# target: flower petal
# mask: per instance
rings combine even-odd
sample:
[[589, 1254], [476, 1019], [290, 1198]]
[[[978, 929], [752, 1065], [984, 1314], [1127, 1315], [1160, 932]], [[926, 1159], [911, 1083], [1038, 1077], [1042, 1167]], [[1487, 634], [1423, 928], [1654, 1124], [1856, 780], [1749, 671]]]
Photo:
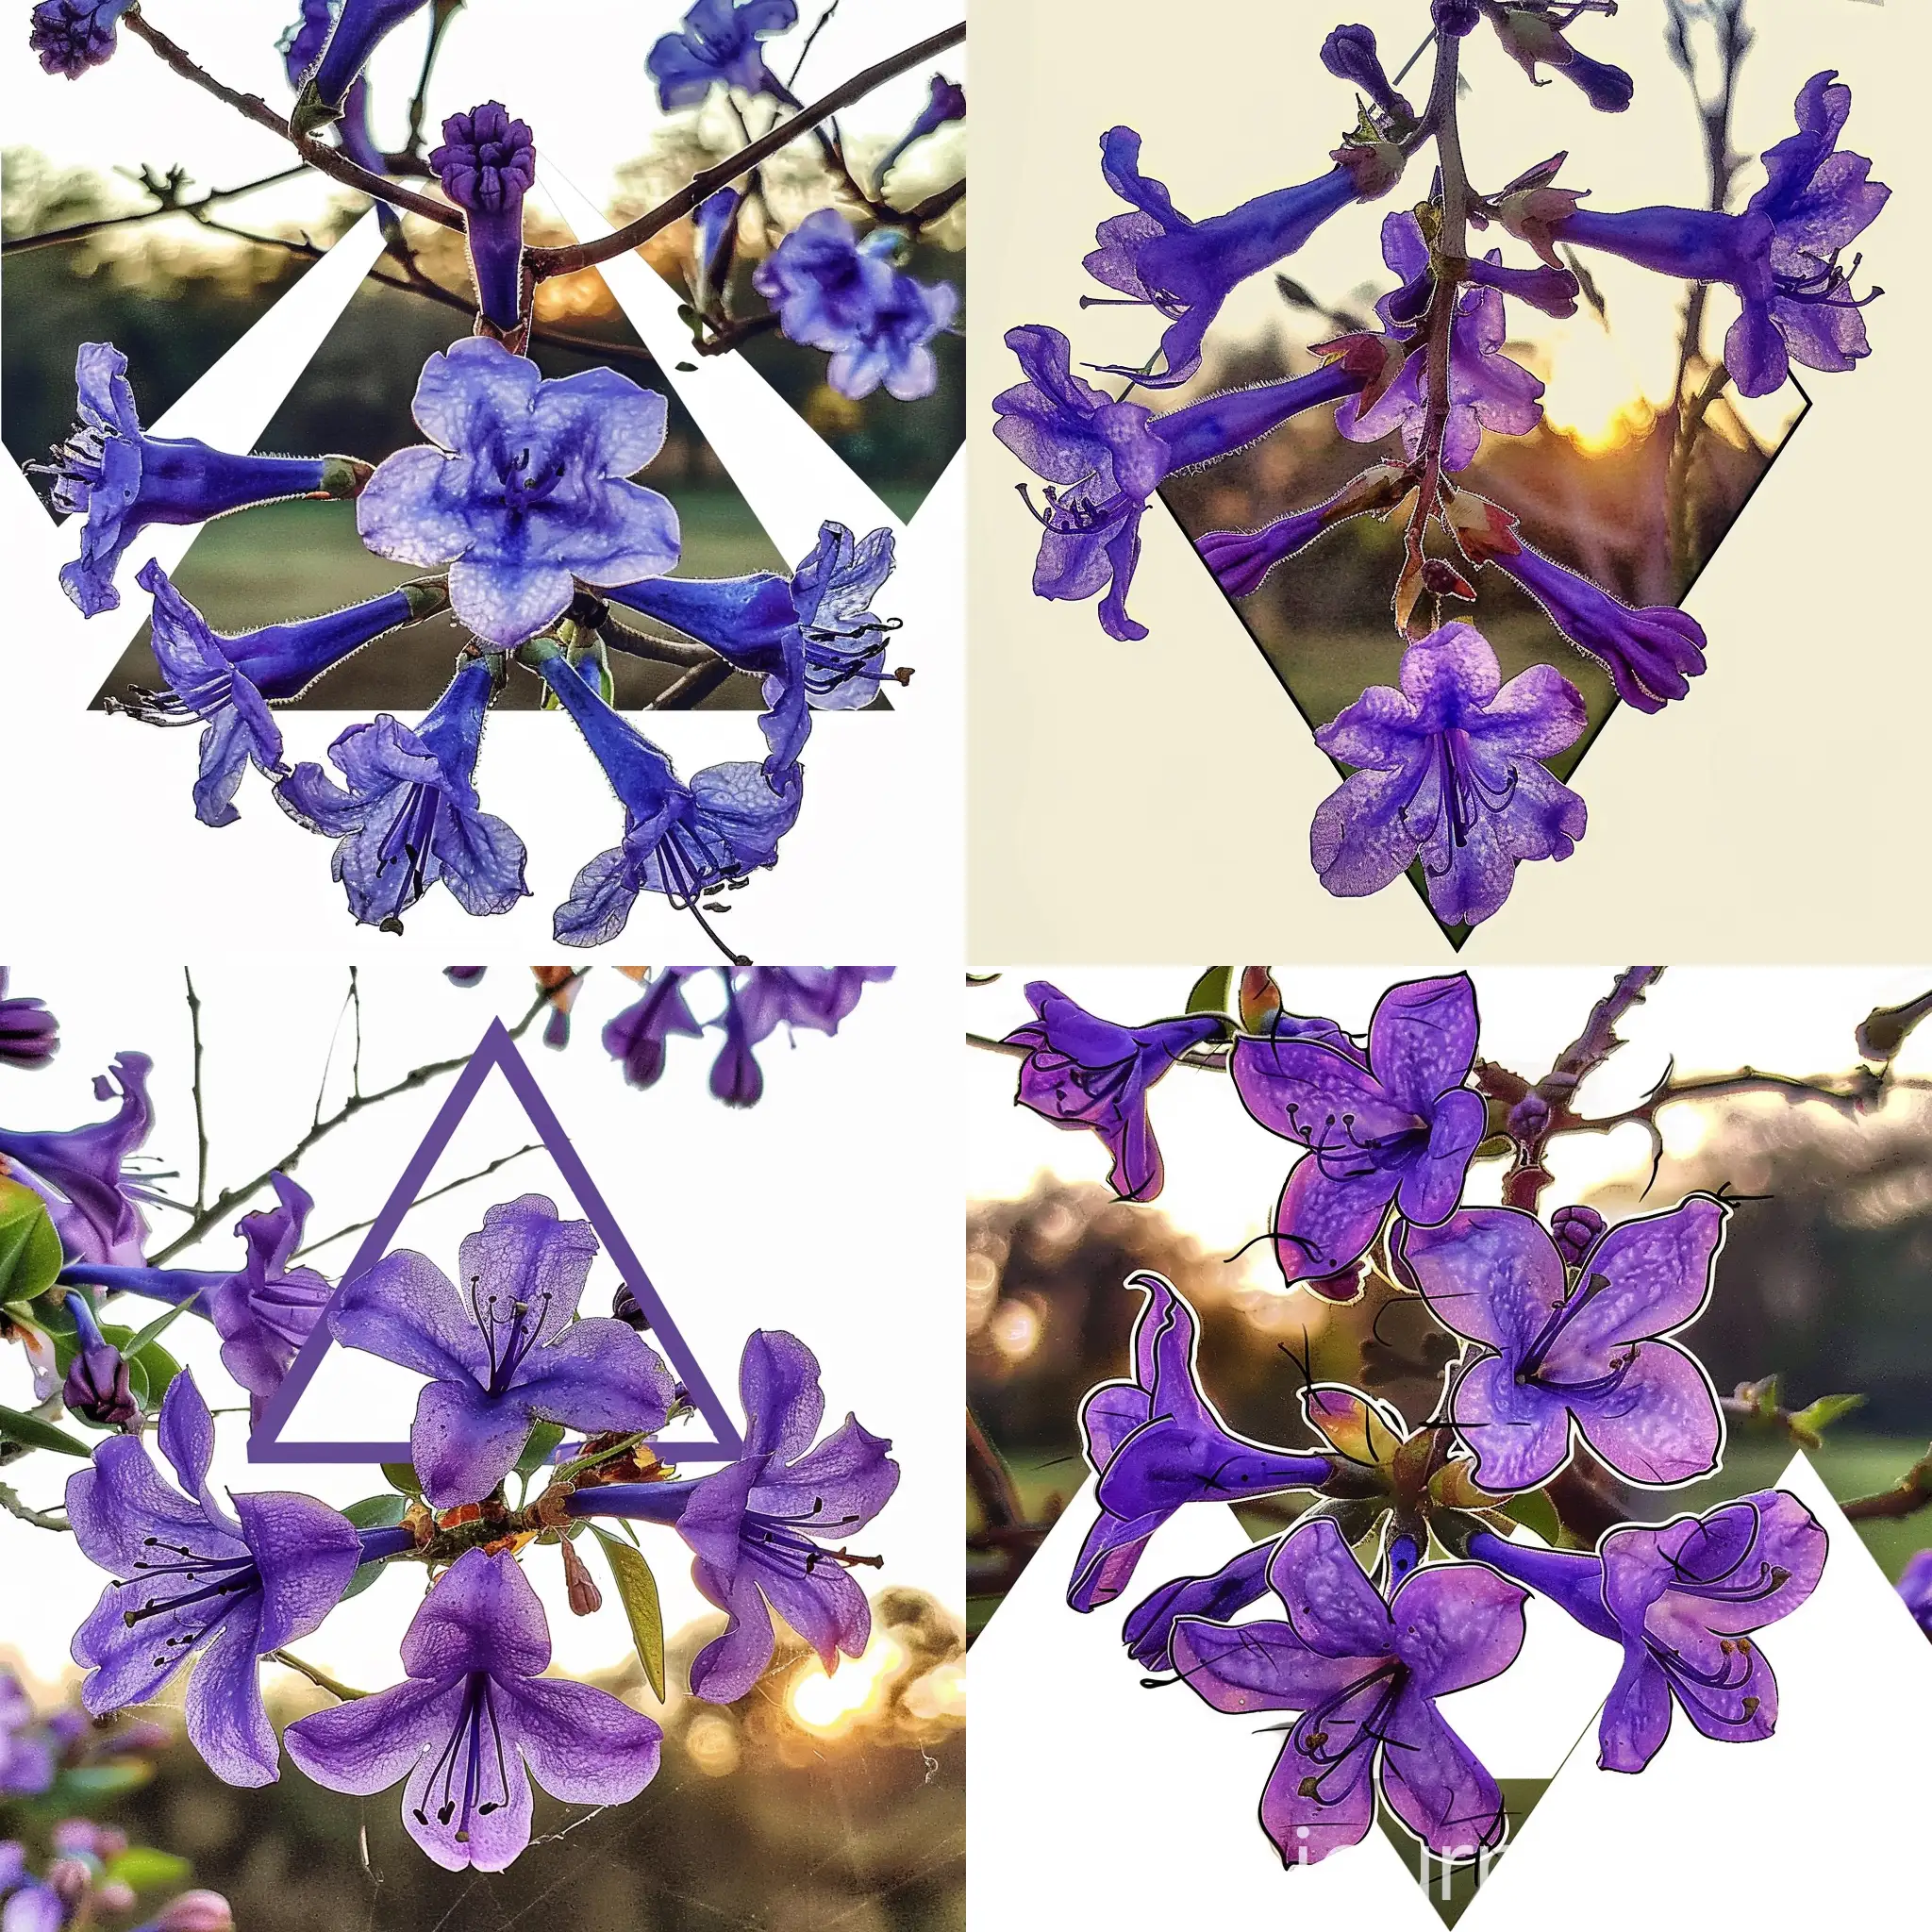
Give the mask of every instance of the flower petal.
[[416, 1614], [401, 1643], [402, 1663], [413, 1678], [446, 1678], [467, 1673], [486, 1670], [499, 1678], [538, 1675], [549, 1663], [551, 1651], [547, 1622], [537, 1595], [512, 1553], [491, 1555], [475, 1547], [465, 1552], [437, 1582]]
[[660, 1726], [609, 1693], [579, 1684], [541, 1678], [511, 1683], [498, 1678], [491, 1684], [495, 1708], [506, 1736], [522, 1755], [538, 1783], [555, 1797], [572, 1804], [621, 1805], [639, 1795], [658, 1769], [661, 1741]]
[[438, 1380], [488, 1378], [490, 1358], [482, 1335], [453, 1284], [426, 1256], [403, 1248], [387, 1255], [367, 1271], [342, 1284], [330, 1317], [331, 1333], [345, 1346], [358, 1348]]

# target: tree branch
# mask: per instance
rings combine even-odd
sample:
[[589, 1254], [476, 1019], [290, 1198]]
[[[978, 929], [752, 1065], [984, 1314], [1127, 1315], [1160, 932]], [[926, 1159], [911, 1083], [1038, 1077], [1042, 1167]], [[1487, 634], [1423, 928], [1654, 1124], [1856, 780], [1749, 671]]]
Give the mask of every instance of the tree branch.
[[965, 40], [966, 26], [963, 21], [865, 69], [723, 160], [697, 173], [686, 187], [624, 227], [593, 242], [526, 251], [525, 264], [539, 281], [576, 271], [629, 252], [693, 210], [701, 202], [829, 117], [893, 78]]
[[10, 1487], [0, 1483], [0, 1509], [30, 1524], [49, 1531], [69, 1532], [72, 1526], [64, 1513], [53, 1510], [37, 1510], [26, 1505]]
[[301, 164], [230, 189], [212, 190], [189, 202], [173, 197], [173, 192], [163, 192], [153, 185], [155, 179], [173, 180], [175, 176], [148, 178], [144, 183], [149, 192], [160, 195], [155, 207], [96, 219], [28, 236], [11, 238], [0, 243], [0, 258], [83, 240], [96, 234], [177, 213], [197, 216], [200, 210], [289, 180], [307, 172], [306, 164]]
[[[481, 1169], [454, 1180], [417, 1197], [412, 1205], [420, 1206], [492, 1174], [514, 1160], [541, 1148], [541, 1141], [527, 1144], [494, 1159]], [[289, 1258], [297, 1260], [349, 1235], [359, 1232], [374, 1224], [374, 1216], [337, 1229], [294, 1250]]]

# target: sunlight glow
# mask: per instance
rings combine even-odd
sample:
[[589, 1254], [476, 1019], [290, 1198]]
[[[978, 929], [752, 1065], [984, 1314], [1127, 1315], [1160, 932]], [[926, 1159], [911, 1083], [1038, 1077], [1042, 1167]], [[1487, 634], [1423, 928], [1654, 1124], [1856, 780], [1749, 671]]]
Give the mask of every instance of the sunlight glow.
[[792, 1680], [787, 1697], [792, 1716], [807, 1728], [822, 1735], [837, 1735], [846, 1730], [858, 1716], [883, 1703], [885, 1684], [906, 1660], [906, 1653], [892, 1638], [875, 1636], [861, 1657], [842, 1660], [837, 1672], [827, 1676], [816, 1660], [808, 1663]]

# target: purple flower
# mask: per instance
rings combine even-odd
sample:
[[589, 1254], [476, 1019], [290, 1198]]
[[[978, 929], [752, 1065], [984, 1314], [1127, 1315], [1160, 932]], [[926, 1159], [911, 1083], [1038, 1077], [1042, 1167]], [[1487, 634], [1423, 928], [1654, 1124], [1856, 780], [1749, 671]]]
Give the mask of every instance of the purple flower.
[[1757, 1492], [1660, 1526], [1624, 1524], [1607, 1532], [1595, 1555], [1528, 1547], [1480, 1530], [1471, 1541], [1471, 1553], [1557, 1602], [1589, 1629], [1623, 1644], [1624, 1663], [1599, 1720], [1600, 1767], [1640, 1773], [1662, 1745], [1678, 1705], [1700, 1734], [1721, 1741], [1749, 1741], [1772, 1736], [1778, 1711], [1775, 1674], [1751, 1635], [1799, 1607], [1817, 1587], [1827, 1554], [1827, 1536], [1803, 1504], [1785, 1491]]
[[678, 780], [667, 757], [626, 724], [559, 655], [544, 658], [541, 673], [574, 719], [625, 810], [623, 842], [596, 856], [577, 874], [570, 896], [554, 916], [554, 936], [561, 944], [599, 944], [622, 931], [640, 891], [661, 892], [676, 909], [693, 911], [704, 924], [699, 903], [706, 895], [776, 861], [779, 842], [794, 824], [802, 800], [803, 767], [793, 763], [772, 773], [771, 762], [731, 761], [699, 770], [688, 785]]
[[277, 45], [284, 58], [285, 72], [290, 86], [299, 90], [309, 72], [314, 68], [326, 45], [340, 0], [300, 0], [300, 18], [284, 32]]
[[1923, 1631], [1932, 1637], [1932, 1550], [1921, 1550], [1908, 1560], [1897, 1583], [1898, 1593]]
[[1407, 101], [1393, 88], [1381, 62], [1374, 31], [1364, 25], [1340, 25], [1329, 34], [1321, 50], [1322, 64], [1331, 74], [1351, 82], [1388, 117], [1406, 124], [1416, 118]]
[[659, 1764], [659, 1725], [601, 1690], [540, 1676], [552, 1656], [542, 1607], [512, 1553], [465, 1552], [438, 1581], [415, 1615], [400, 1647], [408, 1680], [382, 1691], [301, 1718], [285, 1732], [290, 1757], [313, 1779], [332, 1790], [367, 1797], [407, 1777], [402, 1803], [404, 1826], [430, 1858], [447, 1870], [503, 1871], [528, 1846], [532, 1814], [531, 1778], [565, 1802], [604, 1806], [628, 1802], [649, 1783]]
[[1078, 601], [1105, 589], [1099, 615], [1108, 636], [1136, 641], [1148, 632], [1127, 614], [1124, 602], [1140, 552], [1139, 525], [1149, 499], [1171, 473], [1229, 454], [1297, 415], [1355, 394], [1365, 378], [1337, 364], [1303, 376], [1220, 393], [1157, 418], [1144, 406], [1115, 400], [1072, 373], [1070, 343], [1060, 332], [1039, 325], [1008, 329], [1004, 340], [1019, 359], [1025, 380], [994, 397], [995, 436], [1046, 482], [1044, 509], [1034, 512], [1043, 530], [1032, 583], [1037, 597]]
[[568, 608], [577, 580], [595, 585], [625, 584], [671, 570], [679, 553], [676, 513], [662, 495], [625, 479], [654, 458], [664, 437], [665, 400], [607, 368], [545, 382], [533, 363], [487, 337], [473, 337], [427, 358], [412, 403], [414, 420], [432, 442], [401, 450], [380, 464], [358, 501], [358, 527], [365, 545], [382, 556], [427, 566], [449, 565], [449, 593], [456, 617], [488, 643], [508, 649], [536, 634]]
[[887, 153], [874, 171], [874, 189], [880, 189], [895, 164], [912, 145], [948, 123], [964, 119], [966, 115], [966, 97], [963, 90], [939, 73], [930, 76], [928, 100], [908, 130]]
[[1093, 1130], [1113, 1159], [1109, 1182], [1121, 1199], [1149, 1201], [1160, 1192], [1164, 1170], [1148, 1112], [1148, 1091], [1187, 1052], [1218, 1037], [1224, 1024], [1216, 1015], [1192, 1015], [1135, 1029], [1091, 1015], [1048, 982], [1029, 982], [1024, 991], [1036, 1017], [1006, 1037], [1006, 1043], [1027, 1048], [1018, 1079], [1018, 1102], [1060, 1126]]
[[61, 1932], [68, 1922], [68, 1911], [59, 1894], [49, 1887], [28, 1879], [6, 1896], [4, 1906], [0, 1906], [0, 1932]]
[[127, 359], [109, 343], [82, 343], [76, 360], [78, 428], [55, 453], [53, 504], [58, 512], [84, 516], [79, 558], [61, 567], [59, 579], [69, 596], [86, 617], [118, 608], [121, 599], [112, 580], [121, 557], [142, 529], [151, 524], [192, 525], [241, 508], [293, 496], [354, 493], [353, 466], [341, 459], [239, 456], [217, 451], [195, 438], [158, 438], [143, 430], [125, 371]]
[[72, 1656], [90, 1671], [80, 1693], [87, 1710], [97, 1715], [153, 1699], [192, 1653], [201, 1653], [188, 1690], [185, 1718], [191, 1741], [217, 1774], [231, 1785], [261, 1785], [277, 1777], [276, 1738], [262, 1707], [255, 1659], [317, 1629], [340, 1598], [363, 1557], [362, 1540], [347, 1519], [309, 1497], [275, 1491], [234, 1496], [235, 1519], [222, 1510], [206, 1480], [215, 1443], [212, 1420], [189, 1370], [175, 1377], [161, 1405], [157, 1440], [182, 1488], [165, 1483], [140, 1438], [116, 1435], [94, 1446], [91, 1466], [68, 1479], [65, 1506], [79, 1546], [92, 1561], [116, 1577], [74, 1637]]
[[86, 1295], [71, 1291], [64, 1299], [75, 1323], [78, 1346], [62, 1386], [62, 1399], [69, 1412], [101, 1428], [122, 1428], [138, 1419], [142, 1411], [133, 1395], [129, 1370], [120, 1349], [104, 1339]]
[[738, 240], [739, 214], [744, 199], [739, 191], [728, 187], [716, 191], [698, 205], [691, 217], [694, 243], [695, 294], [701, 308], [708, 307], [707, 294], [724, 290], [729, 280]]
[[1095, 278], [1134, 303], [1150, 305], [1169, 322], [1159, 348], [1164, 369], [1155, 374], [1123, 366], [1100, 365], [1103, 373], [1130, 376], [1143, 388], [1168, 388], [1187, 380], [1200, 366], [1203, 340], [1226, 297], [1242, 280], [1295, 252], [1324, 222], [1357, 197], [1355, 175], [1341, 164], [1310, 182], [1263, 194], [1228, 212], [1197, 223], [1177, 211], [1164, 184], [1140, 174], [1141, 136], [1131, 128], [1117, 125], [1102, 136], [1102, 171], [1108, 186], [1135, 209], [1104, 221], [1095, 232], [1099, 247], [1085, 257], [1084, 265]]
[[45, 1065], [58, 1052], [58, 1024], [55, 1015], [40, 998], [27, 996], [6, 997], [9, 968], [0, 967], [0, 1063], [26, 1070]]
[[[1426, 285], [1431, 257], [1416, 217], [1406, 211], [1387, 216], [1381, 231], [1384, 258], [1402, 285], [1376, 305], [1387, 328], [1382, 336], [1343, 337], [1322, 347], [1359, 370], [1369, 360], [1378, 362], [1367, 390], [1342, 403], [1336, 412], [1336, 427], [1348, 440], [1367, 442], [1399, 431], [1407, 458], [1418, 456], [1427, 412], [1426, 346], [1415, 328], [1400, 325], [1413, 301], [1410, 291]], [[1452, 474], [1466, 467], [1476, 456], [1485, 429], [1507, 435], [1526, 435], [1541, 420], [1541, 381], [1502, 352], [1509, 332], [1501, 290], [1480, 285], [1460, 295], [1451, 336], [1450, 408], [1442, 443], [1442, 466]], [[1493, 255], [1490, 273], [1499, 274], [1500, 256]]]
[[1262, 1794], [1259, 1820], [1288, 1867], [1313, 1863], [1365, 1838], [1374, 1819], [1376, 1790], [1407, 1829], [1442, 1858], [1467, 1858], [1501, 1843], [1506, 1825], [1503, 1797], [1493, 1779], [1435, 1707], [1439, 1697], [1493, 1679], [1515, 1660], [1523, 1642], [1524, 1590], [1479, 1563], [1431, 1564], [1413, 1570], [1385, 1604], [1333, 1524], [1324, 1518], [1290, 1533], [1270, 1564], [1269, 1581], [1287, 1607], [1287, 1619], [1229, 1625], [1184, 1617], [1173, 1631], [1173, 1661], [1182, 1679], [1215, 1708], [1228, 1713], [1296, 1712]]
[[1586, 56], [1574, 46], [1552, 20], [1526, 8], [1492, 9], [1497, 34], [1505, 49], [1536, 85], [1544, 85], [1536, 72], [1540, 63], [1553, 66], [1583, 92], [1592, 108], [1601, 112], [1624, 112], [1634, 96], [1634, 83], [1627, 72]]
[[703, 104], [714, 85], [721, 84], [795, 105], [793, 96], [766, 65], [761, 41], [793, 27], [797, 18], [795, 0], [695, 0], [677, 32], [664, 35], [651, 47], [645, 69], [657, 86], [660, 108], [666, 112]]
[[1534, 1215], [1511, 1208], [1464, 1208], [1437, 1227], [1410, 1229], [1404, 1251], [1423, 1293], [1439, 1321], [1485, 1349], [1461, 1374], [1451, 1403], [1452, 1420], [1476, 1458], [1473, 1475], [1481, 1487], [1500, 1493], [1534, 1488], [1552, 1477], [1571, 1457], [1573, 1429], [1600, 1459], [1636, 1484], [1669, 1488], [1709, 1473], [1718, 1466], [1724, 1440], [1723, 1420], [1707, 1373], [1690, 1354], [1668, 1339], [1696, 1319], [1708, 1300], [1729, 1208], [1710, 1195], [1694, 1195], [1666, 1213], [1624, 1222], [1599, 1236], [1574, 1270]]
[[643, 1089], [654, 1085], [664, 1070], [667, 1040], [675, 1033], [701, 1038], [705, 1027], [691, 1014], [684, 993], [684, 983], [699, 969], [664, 967], [655, 972], [639, 1001], [607, 1023], [601, 1037], [606, 1051], [622, 1063], [626, 1084]]
[[303, 93], [325, 108], [340, 108], [353, 82], [358, 78], [379, 42], [396, 26], [421, 9], [426, 0], [343, 0], [319, 62], [308, 79]]
[[1274, 1213], [1274, 1249], [1287, 1282], [1316, 1282], [1349, 1269], [1373, 1244], [1391, 1202], [1405, 1221], [1423, 1226], [1441, 1224], [1456, 1208], [1470, 1160], [1486, 1129], [1482, 1098], [1465, 1085], [1477, 1049], [1478, 1019], [1474, 990], [1466, 974], [1394, 985], [1380, 997], [1372, 1016], [1365, 1049], [1331, 1022], [1278, 1015], [1269, 1035], [1238, 1039], [1230, 1064], [1237, 1091], [1248, 1112], [1269, 1130], [1308, 1149], [1290, 1172]]
[[491, 694], [491, 677], [488, 662], [473, 658], [462, 663], [443, 695], [414, 730], [384, 713], [371, 724], [353, 725], [331, 744], [328, 755], [348, 784], [343, 791], [314, 762], [300, 763], [275, 786], [275, 799], [297, 824], [337, 841], [331, 876], [345, 885], [350, 910], [358, 922], [399, 930], [400, 915], [441, 881], [467, 912], [477, 916], [507, 911], [526, 892], [524, 843], [505, 822], [481, 810], [473, 777]]
[[1568, 858], [1586, 827], [1585, 803], [1539, 762], [1574, 743], [1588, 723], [1581, 694], [1552, 667], [1533, 664], [1504, 686], [1491, 646], [1470, 624], [1454, 621], [1408, 646], [1402, 660], [1401, 688], [1372, 687], [1315, 734], [1318, 745], [1340, 762], [1361, 767], [1318, 808], [1311, 830], [1311, 858], [1325, 888], [1339, 896], [1361, 896], [1380, 890], [1420, 858], [1432, 908], [1443, 923], [1475, 925], [1502, 908], [1522, 860]]
[[425, 1256], [398, 1249], [341, 1289], [329, 1320], [334, 1338], [432, 1378], [419, 1398], [411, 1431], [411, 1453], [426, 1502], [438, 1509], [482, 1500], [510, 1470], [536, 1422], [547, 1420], [585, 1431], [657, 1429], [666, 1421], [674, 1389], [664, 1364], [628, 1327], [609, 1317], [576, 1317], [577, 1303], [598, 1244], [588, 1222], [560, 1222], [550, 1200], [533, 1193], [486, 1209], [482, 1227], [459, 1245], [460, 1291]]
[[1466, 37], [1478, 25], [1481, 17], [1478, 0], [1432, 0], [1431, 10], [1433, 24], [1439, 32], [1453, 38]]
[[1392, 506], [1406, 491], [1405, 471], [1392, 464], [1378, 464], [1356, 476], [1326, 499], [1305, 510], [1287, 513], [1257, 531], [1213, 531], [1197, 538], [1195, 548], [1227, 596], [1245, 596], [1257, 590], [1274, 565], [1298, 554], [1327, 530], [1357, 515]]
[[[1605, 1230], [1607, 1224], [1602, 1214], [1586, 1204], [1557, 1208], [1551, 1215], [1550, 1225], [1552, 1239], [1567, 1269], [1576, 1269]], [[1519, 1109], [1526, 1103], [1518, 1103]]]
[[126, 1171], [127, 1158], [145, 1140], [153, 1120], [145, 1085], [153, 1062], [145, 1054], [126, 1053], [116, 1057], [110, 1074], [96, 1075], [93, 1085], [97, 1100], [119, 1099], [118, 1110], [109, 1119], [65, 1131], [23, 1131], [0, 1127], [0, 1154], [17, 1169], [16, 1176], [42, 1193], [69, 1259], [90, 1262], [140, 1264], [146, 1225], [135, 1203], [157, 1197]]
[[1261, 1542], [1241, 1553], [1210, 1575], [1181, 1577], [1160, 1586], [1129, 1613], [1122, 1632], [1129, 1656], [1146, 1671], [1164, 1673], [1173, 1670], [1172, 1641], [1174, 1624], [1184, 1616], [1224, 1624], [1266, 1593], [1274, 1543]]
[[1706, 670], [1705, 633], [1694, 619], [1673, 606], [1632, 609], [1584, 577], [1564, 568], [1522, 541], [1514, 553], [1494, 552], [1489, 560], [1522, 586], [1543, 608], [1559, 631], [1581, 652], [1606, 666], [1619, 697], [1646, 713], [1658, 712], [1668, 701], [1689, 695], [1689, 680]]
[[465, 228], [474, 278], [482, 313], [491, 323], [505, 330], [516, 327], [522, 312], [523, 202], [535, 178], [536, 159], [531, 128], [520, 120], [512, 120], [501, 103], [492, 101], [447, 117], [442, 124], [443, 142], [427, 157], [449, 198], [465, 210]]
[[691, 1692], [713, 1703], [731, 1703], [752, 1690], [774, 1651], [771, 1614], [774, 1610], [817, 1651], [828, 1674], [841, 1655], [861, 1656], [871, 1632], [870, 1608], [849, 1568], [875, 1560], [824, 1547], [817, 1539], [844, 1538], [868, 1524], [891, 1499], [900, 1475], [888, 1441], [873, 1435], [849, 1415], [839, 1428], [814, 1444], [825, 1410], [817, 1358], [802, 1341], [785, 1331], [755, 1330], [741, 1356], [740, 1388], [747, 1423], [743, 1458], [704, 1478], [580, 1490], [568, 1505], [573, 1515], [618, 1515], [675, 1524], [693, 1553], [692, 1578], [708, 1599], [729, 1615], [725, 1631], [697, 1654], [691, 1671]]
[[773, 307], [788, 340], [832, 353], [826, 379], [839, 393], [858, 400], [883, 384], [891, 394], [904, 401], [930, 394], [938, 378], [929, 339], [952, 323], [958, 296], [950, 284], [922, 285], [893, 266], [902, 240], [896, 230], [878, 227], [860, 240], [843, 213], [824, 208], [807, 216], [753, 274], [753, 286]]
[[322, 617], [270, 626], [236, 637], [220, 637], [180, 594], [158, 561], [150, 559], [135, 581], [153, 597], [152, 648], [166, 683], [161, 691], [143, 694], [137, 715], [155, 724], [184, 724], [193, 717], [204, 721], [194, 797], [197, 819], [212, 827], [233, 824], [240, 815], [231, 804], [250, 762], [269, 778], [286, 778], [281, 733], [267, 703], [295, 697], [321, 675], [377, 637], [447, 606], [440, 585], [411, 585]]
[[1149, 1540], [1182, 1506], [1202, 1501], [1235, 1502], [1289, 1490], [1316, 1488], [1329, 1477], [1334, 1464], [1327, 1455], [1280, 1451], [1232, 1434], [1200, 1388], [1195, 1364], [1199, 1323], [1191, 1306], [1164, 1277], [1140, 1270], [1125, 1284], [1146, 1293], [1132, 1339], [1133, 1378], [1100, 1383], [1082, 1401], [1081, 1423], [1086, 1457], [1099, 1478], [1094, 1494], [1101, 1512], [1082, 1545], [1069, 1584], [1068, 1603], [1083, 1613], [1124, 1593]]
[[[0, 1668], [0, 1798], [37, 1795], [53, 1784], [56, 1767], [50, 1742], [38, 1725], [33, 1706], [13, 1671]], [[4, 1864], [0, 1864], [0, 1891], [6, 1890], [8, 1881]]]
[[747, 1108], [762, 1097], [763, 1076], [755, 1049], [780, 1026], [832, 1034], [856, 1007], [867, 983], [891, 977], [894, 969], [874, 967], [752, 968], [738, 972], [724, 970], [724, 1006], [721, 1017], [709, 1024], [721, 1027], [725, 1037], [710, 1074], [712, 1094], [728, 1105]]
[[[1786, 381], [1791, 361], [1825, 372], [1845, 372], [1870, 353], [1863, 306], [1877, 295], [1856, 298], [1840, 256], [1886, 206], [1890, 189], [1870, 179], [1870, 159], [1836, 146], [1851, 110], [1851, 90], [1827, 70], [1807, 80], [1794, 103], [1799, 131], [1763, 155], [1767, 179], [1740, 215], [1666, 207], [1617, 212], [1577, 208], [1553, 223], [1555, 235], [1570, 243], [1604, 250], [1662, 274], [1730, 284], [1743, 306], [1725, 339], [1724, 359], [1740, 396], [1770, 394]], [[1511, 219], [1508, 197], [1504, 198], [1506, 226]]]
[[[807, 700], [813, 709], [861, 709], [873, 702], [887, 675], [884, 662], [889, 635], [899, 620], [882, 620], [870, 608], [895, 565], [895, 541], [890, 528], [881, 527], [858, 540], [841, 523], [823, 522], [815, 549], [793, 569], [790, 588], [803, 641], [804, 683]], [[764, 692], [767, 704], [776, 703], [777, 694], [768, 677]]]
[[100, 65], [111, 57], [117, 45], [116, 24], [132, 0], [42, 0], [31, 9], [29, 49], [38, 57], [44, 71], [75, 78], [89, 68]]

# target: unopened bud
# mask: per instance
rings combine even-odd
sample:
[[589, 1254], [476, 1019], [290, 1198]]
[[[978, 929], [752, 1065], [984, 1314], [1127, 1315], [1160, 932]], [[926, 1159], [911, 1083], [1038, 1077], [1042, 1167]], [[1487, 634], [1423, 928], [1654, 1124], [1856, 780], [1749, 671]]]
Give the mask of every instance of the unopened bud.
[[572, 1612], [579, 1617], [592, 1614], [602, 1607], [602, 1593], [596, 1582], [571, 1541], [563, 1541], [559, 1544], [563, 1558], [568, 1601]]
[[1569, 1267], [1577, 1267], [1601, 1235], [1607, 1224], [1604, 1217], [1595, 1209], [1583, 1204], [1557, 1208], [1551, 1219], [1551, 1236]]
[[106, 1341], [83, 1349], [69, 1367], [61, 1392], [67, 1410], [83, 1420], [106, 1427], [123, 1428], [141, 1413], [132, 1394], [128, 1367], [119, 1349]]
[[198, 1889], [178, 1895], [154, 1924], [154, 1932], [234, 1932], [234, 1921], [231, 1907], [224, 1896], [211, 1890]]

